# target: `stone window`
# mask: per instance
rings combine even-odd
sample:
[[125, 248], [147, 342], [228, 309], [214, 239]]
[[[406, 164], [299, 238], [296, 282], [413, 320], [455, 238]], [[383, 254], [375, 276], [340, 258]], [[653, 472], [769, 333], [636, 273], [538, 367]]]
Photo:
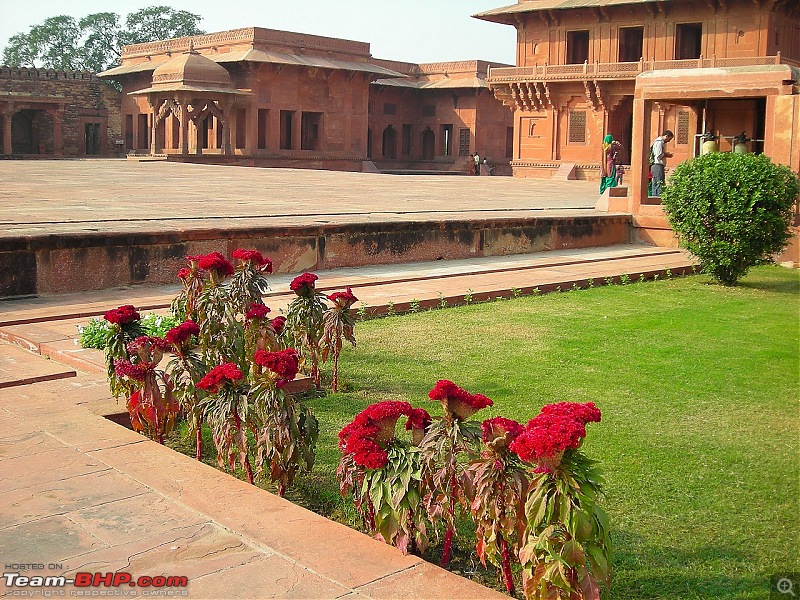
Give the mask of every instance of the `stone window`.
[[385, 103], [383, 107], [383, 114], [386, 115], [393, 116], [397, 114], [397, 105], [393, 103]]
[[675, 60], [698, 59], [702, 52], [702, 23], [690, 23], [688, 24], [679, 24], [676, 26], [675, 47]]
[[258, 138], [257, 145], [258, 149], [262, 150], [267, 148], [268, 119], [269, 109], [258, 109], [257, 117], [258, 121]]
[[466, 156], [469, 154], [470, 144], [470, 128], [459, 128], [459, 156]]
[[322, 117], [323, 113], [317, 112], [303, 112], [301, 116], [301, 150], [321, 150], [321, 137]]
[[643, 47], [644, 27], [623, 27], [619, 29], [619, 62], [638, 62], [643, 54]]
[[505, 154], [505, 158], [513, 158], [514, 127], [507, 127], [506, 135]]
[[588, 60], [589, 54], [589, 30], [580, 30], [578, 31], [571, 31], [567, 32], [567, 47], [566, 64], [582, 64]]
[[442, 150], [445, 156], [452, 156], [453, 138], [453, 124], [445, 124], [441, 126], [441, 130], [443, 146]]
[[587, 116], [585, 110], [573, 110], [569, 113], [568, 136], [568, 143], [586, 143], [586, 128]]
[[404, 124], [402, 127], [402, 138], [401, 153], [406, 156], [410, 155], [412, 150], [412, 124]]
[[679, 111], [677, 119], [676, 144], [689, 144], [689, 126], [690, 116], [689, 111]]
[[295, 111], [280, 110], [280, 148], [283, 150], [293, 150], [293, 124]]

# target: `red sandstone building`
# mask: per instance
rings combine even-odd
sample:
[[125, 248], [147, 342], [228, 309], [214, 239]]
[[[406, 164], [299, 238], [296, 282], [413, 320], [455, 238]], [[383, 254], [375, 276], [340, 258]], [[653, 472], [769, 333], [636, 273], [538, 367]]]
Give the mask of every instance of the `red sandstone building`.
[[700, 134], [709, 131], [719, 138], [721, 151], [731, 151], [733, 137], [743, 133], [751, 140], [749, 150], [762, 153], [800, 173], [800, 2], [796, 0], [521, 0], [517, 4], [480, 13], [477, 18], [514, 26], [518, 32], [517, 67], [490, 68], [487, 80], [492, 91], [514, 112], [513, 173], [519, 176], [552, 176], [558, 172], [580, 178], [598, 178], [602, 138], [609, 132], [630, 151], [631, 175], [629, 197], [611, 198], [597, 206], [633, 213], [643, 239], [670, 244], [672, 236], [657, 199], [647, 199], [649, 143], [666, 128], [676, 133], [668, 149], [674, 153], [669, 166], [698, 154]]
[[107, 156], [122, 153], [121, 135], [119, 124], [119, 93], [91, 73], [45, 69], [13, 68], [3, 66], [0, 70], [0, 155], [35, 156]]
[[124, 145], [127, 151], [189, 161], [233, 162], [240, 164], [346, 170], [379, 169], [425, 169], [465, 171], [472, 152], [507, 165], [512, 153], [513, 115], [490, 93], [484, 77], [491, 64], [477, 61], [421, 65], [373, 59], [367, 43], [258, 28], [248, 28], [124, 47], [120, 65], [99, 75], [123, 82], [121, 110]]

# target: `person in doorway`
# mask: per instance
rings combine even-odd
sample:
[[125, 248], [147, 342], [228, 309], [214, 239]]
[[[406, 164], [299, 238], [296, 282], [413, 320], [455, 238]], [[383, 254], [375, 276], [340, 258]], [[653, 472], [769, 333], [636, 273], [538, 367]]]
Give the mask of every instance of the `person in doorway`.
[[474, 156], [474, 175], [479, 176], [480, 174], [480, 157], [478, 153], [476, 152]]
[[618, 183], [618, 167], [621, 160], [621, 152], [622, 147], [620, 142], [614, 140], [612, 134], [605, 135], [603, 143], [603, 154], [601, 164], [601, 170], [600, 191], [601, 195], [608, 187], [616, 187]]
[[468, 174], [470, 175], [474, 175], [474, 153], [469, 154], [468, 166], [467, 164]]
[[666, 151], [665, 146], [668, 143], [675, 137], [671, 130], [665, 130], [661, 135], [656, 138], [651, 146], [651, 165], [652, 183], [651, 196], [660, 198], [665, 180], [665, 173], [666, 159], [672, 157], [672, 153]]

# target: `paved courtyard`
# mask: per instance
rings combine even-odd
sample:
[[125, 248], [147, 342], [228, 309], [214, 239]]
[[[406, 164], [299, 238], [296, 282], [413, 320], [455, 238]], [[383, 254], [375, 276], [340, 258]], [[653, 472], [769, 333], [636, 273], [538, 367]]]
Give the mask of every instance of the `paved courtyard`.
[[0, 161], [0, 237], [84, 232], [135, 231], [143, 227], [165, 231], [284, 224], [293, 226], [377, 221], [439, 220], [509, 216], [529, 216], [543, 211], [576, 213], [592, 211], [598, 196], [596, 182], [560, 181], [496, 177], [390, 175], [291, 169], [271, 169], [158, 162], [139, 162], [116, 159]]

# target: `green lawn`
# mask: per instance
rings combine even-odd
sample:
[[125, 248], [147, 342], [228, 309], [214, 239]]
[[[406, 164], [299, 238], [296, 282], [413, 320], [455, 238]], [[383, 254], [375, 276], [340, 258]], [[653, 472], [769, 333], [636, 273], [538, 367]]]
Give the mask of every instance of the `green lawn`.
[[[776, 267], [754, 269], [736, 288], [725, 288], [698, 276], [515, 299], [369, 321], [357, 325], [358, 348], [343, 353], [340, 378], [345, 391], [311, 401], [322, 427], [315, 473], [299, 480], [289, 497], [331, 517], [351, 524], [355, 518], [348, 501], [340, 500], [334, 472], [340, 455], [335, 443], [338, 430], [369, 403], [389, 399], [406, 400], [437, 415], [438, 403], [427, 402], [427, 393], [439, 378], [449, 378], [469, 391], [487, 394], [496, 403], [476, 416], [481, 419], [499, 415], [526, 422], [546, 403], [558, 401], [594, 401], [603, 412], [603, 423], [591, 424], [583, 450], [601, 463], [607, 478], [605, 503], [613, 528], [615, 576], [609, 599], [766, 598], [771, 573], [800, 570], [798, 502], [800, 355], [800, 272]], [[472, 571], [469, 551], [472, 541], [462, 535], [456, 570]]]

